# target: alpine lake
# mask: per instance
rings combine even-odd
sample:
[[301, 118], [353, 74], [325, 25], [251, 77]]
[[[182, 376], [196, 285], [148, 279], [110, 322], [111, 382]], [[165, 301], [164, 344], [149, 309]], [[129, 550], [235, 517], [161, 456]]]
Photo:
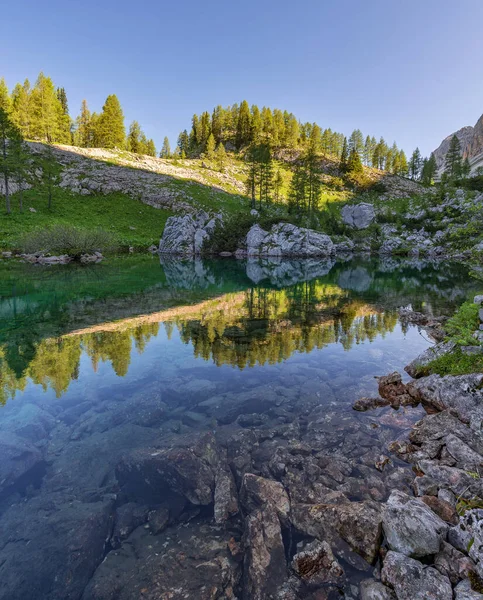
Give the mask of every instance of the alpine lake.
[[[115, 257], [97, 265], [40, 267], [11, 261], [0, 262], [0, 600], [91, 600], [240, 598], [246, 576], [246, 519], [252, 503], [240, 491], [246, 472], [281, 484], [293, 505], [309, 505], [345, 497], [350, 501], [384, 501], [395, 487], [407, 491], [413, 478], [410, 466], [389, 455], [388, 443], [404, 436], [423, 413], [422, 408], [382, 408], [363, 414], [351, 409], [357, 398], [377, 395], [377, 377], [399, 370], [434, 342], [416, 326], [402, 322], [397, 309], [404, 306], [432, 316], [450, 315], [481, 286], [462, 265], [405, 258], [352, 258], [348, 260], [179, 260], [155, 256]], [[334, 540], [333, 549], [345, 572], [336, 584], [323, 584], [327, 597], [357, 598], [358, 584], [373, 568], [342, 540]], [[281, 518], [283, 546], [280, 577], [290, 579], [290, 560], [311, 534]], [[382, 457], [390, 458], [382, 471], [374, 466]], [[308, 588], [300, 597], [319, 598]]]

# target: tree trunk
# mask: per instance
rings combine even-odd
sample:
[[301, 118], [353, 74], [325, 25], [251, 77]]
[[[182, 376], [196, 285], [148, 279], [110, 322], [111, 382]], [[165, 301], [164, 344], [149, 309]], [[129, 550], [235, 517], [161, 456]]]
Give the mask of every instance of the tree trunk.
[[5, 189], [6, 209], [7, 214], [11, 213], [10, 201], [9, 188], [9, 184], [8, 175], [5, 171], [4, 177]]

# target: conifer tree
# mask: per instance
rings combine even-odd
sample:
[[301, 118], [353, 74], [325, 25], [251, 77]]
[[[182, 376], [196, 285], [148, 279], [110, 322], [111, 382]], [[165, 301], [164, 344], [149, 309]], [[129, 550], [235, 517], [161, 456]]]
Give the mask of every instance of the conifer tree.
[[407, 177], [408, 173], [408, 163], [405, 152], [401, 149], [399, 152], [399, 163], [398, 172], [397, 174], [403, 177]]
[[217, 165], [218, 168], [220, 172], [224, 172], [225, 167], [227, 159], [227, 157], [224, 145], [220, 142], [217, 147], [216, 150], [216, 154], [215, 158]]
[[163, 145], [162, 148], [160, 152], [160, 158], [168, 159], [171, 158], [171, 152], [169, 140], [167, 136], [165, 136], [163, 141]]
[[468, 178], [471, 172], [471, 167], [468, 156], [466, 156], [462, 163], [461, 170], [461, 177], [465, 179]]
[[418, 147], [413, 152], [410, 159], [409, 164], [409, 175], [412, 180], [419, 180], [421, 176], [421, 172], [423, 164], [421, 154]]
[[11, 114], [12, 104], [8, 89], [5, 79], [2, 77], [0, 80], [0, 108], [4, 110], [7, 114]]
[[153, 139], [149, 139], [147, 143], [146, 153], [147, 155], [152, 157], [156, 157], [156, 149], [155, 144]]
[[245, 99], [240, 106], [238, 117], [236, 132], [236, 145], [238, 149], [245, 145], [249, 144], [251, 140], [251, 118], [249, 106]]
[[0, 173], [3, 177], [4, 185], [4, 190], [7, 214], [11, 213], [10, 194], [10, 182], [15, 170], [15, 160], [12, 151], [12, 146], [11, 141], [21, 134], [13, 124], [6, 110], [0, 107]]
[[124, 115], [119, 101], [116, 95], [112, 94], [107, 97], [101, 113], [98, 118], [96, 126], [96, 137], [100, 146], [106, 148], [124, 148], [125, 144], [125, 138]]
[[[214, 137], [216, 142], [219, 143], [222, 139], [223, 132], [224, 126], [224, 110], [220, 104], [213, 111], [211, 121], [211, 131]], [[180, 150], [182, 151], [182, 146], [180, 146]]]
[[15, 133], [9, 141], [9, 152], [10, 152], [13, 164], [13, 178], [17, 186], [17, 190], [19, 199], [19, 207], [21, 213], [23, 210], [23, 193], [28, 183], [32, 182], [32, 160], [29, 148], [22, 138], [20, 131], [16, 129]]
[[360, 157], [359, 153], [354, 145], [351, 149], [347, 163], [347, 173], [354, 174], [363, 173], [363, 166]]
[[452, 139], [451, 139], [448, 151], [445, 158], [445, 172], [450, 179], [455, 179], [461, 176], [462, 167], [461, 144], [457, 136], [453, 135]]
[[189, 137], [186, 129], [185, 131], [181, 132], [178, 138], [177, 145], [179, 149], [181, 157], [183, 154], [187, 155], [189, 151]]
[[255, 143], [259, 143], [261, 141], [262, 129], [262, 121], [261, 114], [259, 109], [257, 105], [252, 105], [251, 110], [251, 138]]
[[283, 184], [283, 178], [282, 174], [280, 170], [277, 170], [277, 171], [274, 177], [273, 185], [274, 199], [276, 203], [280, 202], [281, 198], [281, 192]]
[[30, 100], [31, 89], [29, 80], [27, 78], [22, 86], [19, 82], [15, 87], [12, 93], [12, 119], [14, 123], [18, 128], [24, 138], [30, 138], [31, 109]]
[[349, 155], [348, 152], [348, 144], [347, 139], [348, 138], [344, 137], [342, 149], [340, 156], [339, 168], [341, 172], [346, 172]]
[[55, 188], [61, 182], [61, 166], [57, 161], [54, 152], [52, 144], [47, 143], [42, 152], [37, 158], [37, 163], [41, 170], [41, 184], [47, 194], [48, 200], [48, 206], [49, 210], [52, 209]]
[[424, 159], [421, 174], [421, 182], [427, 186], [432, 185], [437, 172], [437, 165], [435, 157], [432, 152], [429, 159]]
[[206, 155], [208, 159], [209, 160], [213, 160], [215, 156], [216, 145], [215, 140], [215, 139], [212, 133], [211, 133], [208, 138], [206, 145]]
[[47, 77], [41, 72], [31, 93], [31, 135], [34, 139], [43, 140], [48, 142], [65, 141], [63, 125], [64, 125], [64, 115], [62, 106], [57, 96], [56, 90], [50, 77]]
[[349, 149], [349, 153], [353, 149], [358, 153], [361, 158], [364, 150], [364, 140], [362, 132], [358, 128], [352, 132], [350, 137], [348, 141]]
[[76, 120], [76, 126], [75, 139], [78, 146], [85, 148], [92, 147], [92, 121], [90, 112], [86, 100], [84, 99], [81, 105], [81, 110], [79, 115]]
[[142, 153], [141, 142], [142, 131], [138, 121], [134, 121], [130, 124], [127, 139], [127, 147], [128, 151], [135, 153]]

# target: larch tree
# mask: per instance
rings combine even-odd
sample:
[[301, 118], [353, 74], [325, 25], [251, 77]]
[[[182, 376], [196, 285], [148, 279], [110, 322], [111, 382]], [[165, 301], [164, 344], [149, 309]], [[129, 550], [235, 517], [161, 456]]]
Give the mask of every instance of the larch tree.
[[59, 101], [56, 90], [51, 78], [40, 73], [35, 85], [31, 93], [31, 134], [33, 138], [49, 142], [65, 142], [70, 143], [66, 140], [65, 117], [61, 102]]
[[133, 121], [130, 125], [128, 134], [127, 139], [127, 147], [128, 151], [135, 153], [140, 153], [141, 147], [141, 139], [142, 131], [140, 126], [137, 121]]
[[163, 145], [162, 148], [160, 152], [160, 158], [169, 159], [171, 156], [171, 150], [169, 140], [167, 136], [165, 136], [163, 141]]
[[146, 153], [147, 155], [152, 157], [156, 157], [156, 149], [155, 144], [153, 139], [149, 139], [147, 143], [147, 149]]
[[236, 133], [236, 145], [238, 149], [245, 145], [249, 144], [251, 140], [251, 116], [249, 106], [245, 99], [240, 106], [237, 124]]
[[211, 133], [208, 138], [206, 145], [206, 156], [209, 160], [213, 160], [215, 156], [216, 144], [215, 139], [212, 133]]
[[423, 164], [423, 160], [419, 148], [416, 148], [413, 152], [410, 159], [408, 167], [409, 167], [409, 175], [412, 180], [419, 180], [421, 176], [421, 172]]
[[12, 93], [12, 119], [14, 123], [19, 129], [23, 137], [27, 139], [31, 137], [31, 121], [32, 117], [31, 112], [31, 89], [29, 80], [27, 78], [23, 84], [18, 83], [15, 87]]
[[125, 144], [125, 138], [124, 115], [119, 100], [115, 94], [111, 94], [107, 98], [103, 106], [102, 112], [99, 116], [96, 128], [96, 132], [99, 145], [105, 148], [124, 148]]
[[15, 169], [14, 157], [12, 154], [12, 149], [11, 140], [20, 134], [17, 129], [13, 124], [6, 110], [0, 107], [0, 172], [3, 177], [4, 191], [7, 215], [11, 213], [10, 192], [10, 182]]
[[216, 150], [215, 160], [218, 168], [220, 172], [224, 172], [227, 160], [227, 156], [226, 151], [224, 145], [220, 142], [217, 147]]
[[455, 179], [461, 176], [462, 167], [461, 142], [455, 134], [451, 139], [448, 151], [445, 157], [445, 172], [451, 179]]
[[8, 114], [10, 114], [12, 109], [12, 103], [8, 88], [5, 79], [2, 77], [0, 80], [0, 108], [4, 110]]
[[91, 147], [92, 143], [92, 117], [86, 99], [82, 101], [80, 113], [76, 120], [75, 143], [81, 147], [86, 148]]

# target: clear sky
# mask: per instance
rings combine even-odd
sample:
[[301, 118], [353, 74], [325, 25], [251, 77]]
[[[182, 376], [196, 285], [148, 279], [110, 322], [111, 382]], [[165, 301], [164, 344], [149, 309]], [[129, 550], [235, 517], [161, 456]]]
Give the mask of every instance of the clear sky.
[[108, 93], [117, 93], [123, 107], [127, 123], [136, 118], [159, 148], [166, 134], [174, 147], [179, 130], [189, 127], [192, 114], [247, 99], [251, 103], [289, 110], [303, 121], [316, 121], [322, 126], [349, 134], [355, 128], [398, 144], [409, 153], [417, 144], [426, 155], [448, 134], [465, 125], [473, 125], [483, 112], [483, 0], [246, 0], [240, 3], [227, 0], [182, 1], [144, 0], [12, 0], [3, 5], [0, 50], [0, 76], [4, 75], [10, 88], [27, 76], [33, 83], [40, 69], [53, 78], [56, 85], [66, 87], [72, 117], [77, 115], [82, 98], [87, 98], [91, 110], [100, 110]]

